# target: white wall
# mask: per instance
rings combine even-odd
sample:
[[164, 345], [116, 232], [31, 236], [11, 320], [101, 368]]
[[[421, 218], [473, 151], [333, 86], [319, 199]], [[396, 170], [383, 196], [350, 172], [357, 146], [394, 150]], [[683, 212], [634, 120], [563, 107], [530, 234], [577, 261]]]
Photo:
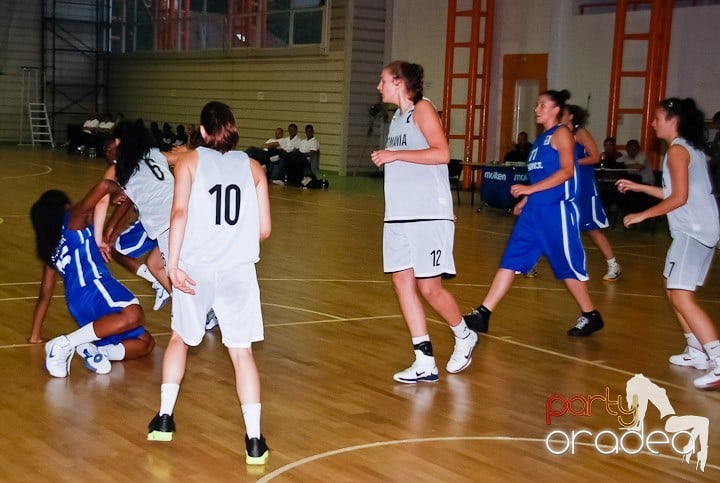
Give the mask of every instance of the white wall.
[[[489, 105], [488, 159], [498, 158], [500, 145], [499, 132], [501, 115], [502, 59], [505, 54], [549, 53], [548, 86], [553, 89], [566, 88], [572, 93], [572, 102], [589, 108], [591, 114], [588, 128], [600, 144], [606, 135], [615, 14], [571, 15], [572, 0], [496, 0], [491, 79], [491, 97]], [[720, 109], [720, 64], [715, 53], [720, 52], [720, 36], [717, 32], [720, 5], [674, 9], [666, 96], [693, 97], [708, 118]], [[447, 12], [447, 0], [390, 0], [393, 6], [391, 58], [401, 58], [423, 64], [426, 72], [426, 94], [440, 106], [442, 100]], [[635, 124], [631, 119], [617, 127], [619, 142], [624, 143], [628, 137], [640, 137]], [[649, 12], [628, 13], [627, 24], [630, 28], [640, 28], [646, 24]], [[631, 62], [637, 60], [636, 55], [631, 51], [624, 56]]]
[[393, 22], [389, 60], [404, 60], [422, 65], [425, 73], [424, 95], [434, 102], [438, 109], [442, 110], [445, 61], [445, 43], [447, 24], [447, 0], [392, 0]]

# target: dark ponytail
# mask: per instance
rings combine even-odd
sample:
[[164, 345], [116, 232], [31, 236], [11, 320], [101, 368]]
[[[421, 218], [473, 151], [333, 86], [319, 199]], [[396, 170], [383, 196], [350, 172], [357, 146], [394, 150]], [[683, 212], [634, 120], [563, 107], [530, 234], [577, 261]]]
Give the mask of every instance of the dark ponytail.
[[30, 212], [31, 222], [35, 232], [36, 240], [36, 253], [39, 259], [43, 261], [46, 265], [53, 266], [58, 246], [62, 233], [62, 227], [64, 216], [70, 204], [70, 199], [64, 192], [57, 190], [48, 190], [42, 194], [38, 200], [32, 206]]
[[695, 101], [691, 98], [682, 99], [678, 98], [669, 98], [662, 101], [660, 105], [666, 112], [668, 118], [678, 117], [677, 129], [679, 136], [685, 139], [694, 148], [704, 150], [707, 137], [707, 133], [704, 121], [704, 113], [697, 108]]

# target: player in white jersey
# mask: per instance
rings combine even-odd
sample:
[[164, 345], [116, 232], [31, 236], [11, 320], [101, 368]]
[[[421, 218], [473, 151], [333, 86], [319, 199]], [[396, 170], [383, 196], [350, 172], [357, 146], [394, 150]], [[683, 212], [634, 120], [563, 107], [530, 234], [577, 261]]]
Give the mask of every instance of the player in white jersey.
[[479, 336], [468, 328], [455, 299], [442, 285], [442, 278], [456, 275], [453, 257], [454, 229], [454, 214], [447, 167], [449, 160], [449, 149], [436, 108], [422, 95], [424, 74], [422, 66], [396, 60], [383, 68], [377, 89], [381, 94], [383, 102], [396, 104], [398, 108], [390, 126], [386, 149], [373, 152], [371, 156], [373, 163], [385, 169], [385, 210], [383, 242], [384, 272], [390, 273], [411, 338], [416, 360], [409, 368], [394, 374], [393, 379], [399, 382], [412, 384], [422, 381], [438, 381], [438, 374], [429, 334], [421, 296], [445, 319], [455, 336], [455, 348], [445, 368], [450, 373], [460, 372], [470, 365], [472, 352]]
[[654, 206], [642, 212], [626, 215], [623, 221], [626, 227], [652, 217], [667, 214], [671, 235], [673, 240], [667, 254], [664, 271], [667, 296], [684, 333], [687, 344], [684, 354], [670, 356], [670, 363], [682, 366], [691, 366], [701, 370], [710, 369], [705, 375], [694, 380], [695, 387], [703, 389], [720, 387], [720, 344], [717, 331], [708, 315], [697, 303], [694, 296], [695, 290], [705, 282], [720, 235], [720, 226], [716, 201], [713, 196], [704, 151], [706, 133], [703, 114], [692, 99], [669, 98], [661, 102], [656, 111], [653, 124], [657, 137], [667, 142], [669, 147], [663, 162], [663, 187], [656, 187], [637, 183], [624, 179], [618, 180], [616, 184], [620, 192], [634, 191], [644, 193], [662, 200]]
[[259, 260], [259, 243], [269, 236], [271, 227], [267, 180], [261, 165], [241, 151], [232, 151], [239, 137], [233, 114], [228, 106], [219, 102], [210, 102], [202, 109], [200, 130], [207, 146], [180, 156], [175, 167], [176, 179], [170, 226], [168, 269], [173, 286], [172, 333], [164, 356], [160, 409], [149, 425], [148, 440], [171, 441], [175, 426], [172, 415], [185, 369], [188, 346], [198, 346], [204, 335], [205, 314], [212, 307], [217, 314], [223, 342], [228, 349], [236, 374], [236, 387], [246, 427], [246, 463], [251, 464], [265, 464], [269, 451], [260, 430], [260, 382], [251, 347], [252, 343], [263, 339], [263, 326], [258, 285], [254, 265]]

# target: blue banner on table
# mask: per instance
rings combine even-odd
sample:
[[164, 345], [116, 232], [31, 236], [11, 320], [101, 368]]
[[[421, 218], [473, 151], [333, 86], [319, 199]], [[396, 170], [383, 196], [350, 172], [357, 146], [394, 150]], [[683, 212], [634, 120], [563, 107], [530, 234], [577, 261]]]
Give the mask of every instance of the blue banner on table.
[[520, 200], [511, 195], [510, 190], [511, 186], [515, 184], [529, 184], [528, 171], [526, 166], [498, 166], [488, 165], [482, 167], [481, 173], [480, 192], [481, 200], [489, 206], [502, 209], [508, 209], [513, 207]]

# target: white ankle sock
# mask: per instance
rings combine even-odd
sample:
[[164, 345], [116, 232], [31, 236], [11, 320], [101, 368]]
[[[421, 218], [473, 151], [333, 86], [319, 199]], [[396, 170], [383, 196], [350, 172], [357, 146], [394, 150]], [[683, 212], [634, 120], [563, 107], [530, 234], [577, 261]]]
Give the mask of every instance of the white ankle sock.
[[242, 404], [241, 406], [247, 434], [249, 438], [259, 438], [261, 434], [260, 429], [261, 403], [252, 403], [250, 404]]
[[430, 341], [429, 335], [427, 334], [422, 336], [416, 337], [412, 337], [412, 343], [414, 346], [421, 343], [421, 342]]
[[609, 267], [613, 267], [611, 266], [617, 265], [617, 262], [615, 258], [613, 257], [614, 258], [607, 259], [607, 263]]
[[67, 335], [66, 336], [74, 348], [82, 344], [96, 341], [100, 339], [94, 332], [94, 322], [86, 325]]
[[720, 341], [715, 340], [703, 345], [705, 351], [709, 358], [714, 359], [720, 357]]
[[147, 264], [141, 264], [136, 273], [139, 276], [151, 283], [153, 283], [157, 281], [155, 277], [152, 274], [146, 265]]
[[464, 339], [468, 337], [470, 331], [463, 317], [460, 322], [457, 326], [452, 326], [450, 327], [454, 334], [456, 338], [460, 339]]
[[161, 384], [161, 402], [159, 414], [161, 415], [166, 414], [170, 415], [174, 412], [174, 407], [176, 403], [179, 391], [179, 384], [166, 383], [168, 384]]
[[106, 344], [108, 345], [98, 346], [98, 350], [110, 361], [122, 361], [125, 357], [125, 347], [121, 344]]
[[685, 333], [684, 336], [686, 340], [686, 342], [688, 346], [696, 349], [702, 351], [704, 351], [703, 345], [700, 342], [692, 332], [688, 333]]

